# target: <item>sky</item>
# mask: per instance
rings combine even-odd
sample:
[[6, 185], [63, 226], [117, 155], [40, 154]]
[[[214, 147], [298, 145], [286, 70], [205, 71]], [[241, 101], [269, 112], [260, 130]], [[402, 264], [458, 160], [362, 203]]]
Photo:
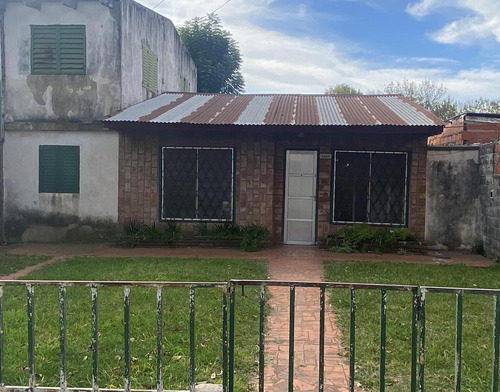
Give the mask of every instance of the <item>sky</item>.
[[427, 79], [445, 85], [453, 98], [466, 102], [481, 97], [500, 100], [500, 0], [229, 0], [225, 0], [135, 0], [169, 18], [177, 27], [193, 17], [202, 17], [222, 6], [217, 12], [225, 29], [230, 31], [239, 45], [243, 60], [242, 70], [246, 93], [288, 93], [321, 94], [330, 86], [346, 83], [365, 92], [382, 91], [389, 82], [406, 79], [417, 82]]

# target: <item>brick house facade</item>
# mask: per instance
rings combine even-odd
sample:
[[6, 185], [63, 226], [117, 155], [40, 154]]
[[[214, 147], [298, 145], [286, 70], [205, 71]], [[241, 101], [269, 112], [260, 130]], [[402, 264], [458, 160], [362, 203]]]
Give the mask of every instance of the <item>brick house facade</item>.
[[[334, 163], [335, 151], [364, 152], [404, 153], [407, 158], [404, 201], [405, 215], [404, 222], [390, 226], [408, 227], [412, 233], [423, 239], [425, 234], [426, 148], [428, 133], [438, 133], [442, 128], [439, 124], [429, 127], [376, 127], [356, 126], [344, 128], [288, 125], [277, 126], [221, 124], [217, 125], [197, 124], [173, 124], [115, 123], [111, 121], [106, 124], [120, 130], [119, 153], [119, 223], [125, 225], [130, 219], [149, 224], [162, 224], [162, 148], [184, 148], [188, 146], [234, 149], [234, 208], [232, 220], [239, 225], [260, 224], [269, 229], [274, 243], [286, 242], [284, 231], [285, 191], [287, 151], [315, 151], [317, 160], [314, 231], [314, 242], [346, 224], [336, 223], [332, 213], [335, 176]], [[181, 223], [187, 226], [194, 224], [196, 219]]]

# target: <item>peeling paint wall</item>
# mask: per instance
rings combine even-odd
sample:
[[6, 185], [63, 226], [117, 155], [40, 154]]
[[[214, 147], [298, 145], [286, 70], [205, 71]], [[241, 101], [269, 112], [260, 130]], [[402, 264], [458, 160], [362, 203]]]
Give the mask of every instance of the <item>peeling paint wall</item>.
[[190, 84], [191, 92], [196, 92], [196, 68], [192, 59], [182, 42], [172, 22], [168, 19], [130, 0], [121, 0], [122, 12], [122, 38], [121, 42], [122, 48], [122, 106], [127, 107], [152, 97], [154, 94], [142, 87], [142, 45], [146, 44], [158, 57], [158, 87], [159, 93], [181, 90], [181, 76], [185, 77]]
[[[118, 190], [118, 138], [115, 132], [68, 131], [64, 132], [11, 131], [6, 133], [5, 148], [5, 205], [8, 219], [14, 219], [16, 215], [29, 213], [33, 217], [33, 221], [27, 223], [36, 224], [36, 218], [58, 215], [90, 220], [108, 220], [116, 223], [118, 216], [117, 194]], [[59, 193], [38, 193], [38, 174], [39, 145], [80, 145], [80, 190], [79, 194]]]
[[[92, 122], [120, 109], [120, 70], [119, 23], [115, 18], [111, 9], [96, 1], [80, 1], [76, 10], [63, 5], [62, 2], [42, 2], [40, 10], [29, 7], [22, 2], [7, 2], [5, 15], [6, 55], [6, 122], [19, 121], [63, 121]], [[31, 75], [30, 38], [32, 25], [66, 24], [80, 24], [86, 26], [87, 75]]]

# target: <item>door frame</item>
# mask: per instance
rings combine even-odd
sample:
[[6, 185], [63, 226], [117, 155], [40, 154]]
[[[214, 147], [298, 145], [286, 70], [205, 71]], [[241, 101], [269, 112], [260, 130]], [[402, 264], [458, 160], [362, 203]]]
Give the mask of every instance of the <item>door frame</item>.
[[[313, 241], [310, 245], [317, 244], [318, 222], [318, 196], [319, 184], [320, 152], [320, 148], [310, 148], [305, 147], [301, 148], [284, 148], [283, 175], [283, 184], [282, 217], [282, 229], [281, 238], [283, 244], [287, 244], [294, 245], [285, 242], [286, 233], [285, 229], [286, 223], [286, 197], [287, 175], [287, 151], [293, 151], [316, 152], [316, 178], [315, 201], [315, 210], [313, 215], [314, 221]], [[308, 245], [304, 244], [298, 244], [301, 245]]]

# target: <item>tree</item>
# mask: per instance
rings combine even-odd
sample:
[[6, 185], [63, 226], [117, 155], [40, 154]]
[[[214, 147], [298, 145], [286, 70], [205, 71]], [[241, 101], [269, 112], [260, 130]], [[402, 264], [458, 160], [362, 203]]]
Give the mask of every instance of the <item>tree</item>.
[[383, 92], [390, 94], [400, 94], [413, 101], [421, 105], [425, 108], [433, 113], [438, 117], [444, 120], [454, 117], [458, 111], [458, 105], [451, 97], [448, 93], [448, 89], [443, 85], [430, 80], [424, 80], [418, 83], [404, 79], [401, 81], [393, 81], [388, 84]]
[[325, 94], [334, 95], [361, 95], [363, 94], [361, 90], [355, 88], [345, 83], [341, 84], [338, 84], [334, 86], [330, 86], [325, 92]]
[[492, 100], [485, 98], [481, 97], [465, 104], [461, 108], [461, 112], [482, 113], [500, 113], [500, 100]]
[[237, 43], [232, 37], [230, 32], [223, 29], [219, 17], [214, 14], [209, 14], [205, 17], [201, 18], [197, 17], [186, 22], [183, 26], [178, 29], [181, 38], [190, 53], [197, 68], [198, 74], [197, 83], [199, 92], [238, 94], [244, 91], [244, 80], [240, 70], [242, 62], [240, 51]]

